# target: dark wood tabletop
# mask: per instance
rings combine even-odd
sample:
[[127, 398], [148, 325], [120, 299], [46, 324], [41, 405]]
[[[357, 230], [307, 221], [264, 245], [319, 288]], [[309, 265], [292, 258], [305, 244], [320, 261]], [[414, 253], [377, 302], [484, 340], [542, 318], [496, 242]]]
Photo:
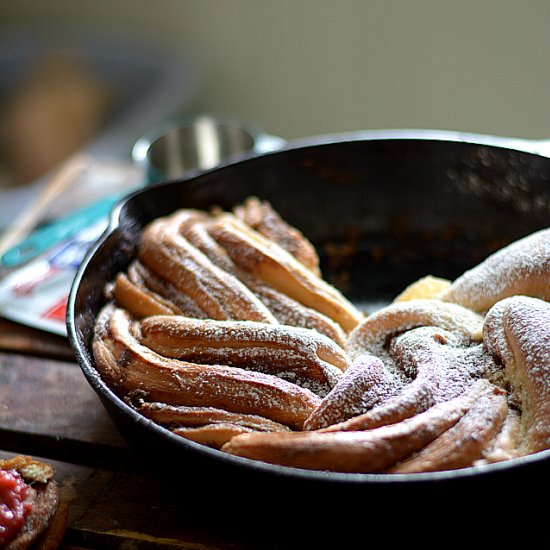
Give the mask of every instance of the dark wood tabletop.
[[[275, 498], [262, 486], [241, 487], [261, 513], [254, 520], [239, 511], [233, 495], [220, 490], [207, 495], [211, 500], [197, 499], [196, 487], [170, 486], [166, 478], [147, 466], [125, 442], [77, 364], [67, 339], [0, 319], [0, 457], [27, 454], [50, 463], [69, 506], [69, 522], [61, 550], [130, 549], [192, 549], [201, 550], [359, 548], [374, 540], [371, 536], [382, 533], [392, 541], [422, 541], [428, 533], [440, 541], [452, 531], [456, 541], [472, 541], [472, 531], [455, 527], [476, 516], [477, 539], [482, 535], [493, 544], [520, 535], [523, 542], [529, 534], [539, 544], [541, 540], [548, 542], [548, 531], [535, 521], [536, 511], [544, 511], [544, 507], [524, 506], [505, 486], [497, 493], [494, 485], [477, 493], [475, 512], [459, 501], [451, 513], [454, 496], [442, 495], [432, 503], [428, 515], [423, 488], [414, 502], [394, 495], [383, 506], [368, 490], [359, 500], [346, 498], [333, 499], [323, 494], [313, 497], [307, 493], [291, 490], [286, 500], [269, 503], [281, 511], [276, 519], [267, 512], [262, 520], [263, 507]], [[494, 519], [482, 521], [495, 516], [501, 519], [504, 509], [518, 519], [513, 530], [500, 528]], [[534, 480], [526, 476], [525, 486], [530, 492]], [[294, 512], [301, 507], [310, 515]], [[434, 510], [439, 510], [435, 520]], [[526, 530], [525, 525], [535, 526]]]
[[249, 533], [245, 526], [231, 528], [217, 520], [215, 506], [210, 510], [193, 510], [193, 502], [189, 497], [170, 490], [164, 479], [158, 478], [143, 465], [125, 443], [95, 393], [86, 380], [75, 360], [68, 339], [0, 319], [0, 457], [16, 454], [27, 454], [50, 463], [55, 467], [56, 477], [69, 504], [69, 522], [62, 548], [106, 549], [113, 548], [152, 549], [161, 548], [210, 549], [271, 548], [268, 537], [256, 538]]

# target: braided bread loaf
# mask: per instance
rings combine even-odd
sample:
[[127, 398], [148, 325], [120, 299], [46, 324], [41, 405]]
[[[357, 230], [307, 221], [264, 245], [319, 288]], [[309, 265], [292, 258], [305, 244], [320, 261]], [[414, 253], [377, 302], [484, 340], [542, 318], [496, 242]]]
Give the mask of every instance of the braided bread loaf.
[[407, 473], [454, 469], [512, 458], [550, 448], [550, 230], [543, 230], [509, 245], [454, 281], [428, 276], [410, 285], [390, 304], [367, 316], [321, 277], [318, 258], [312, 245], [298, 230], [288, 225], [268, 203], [251, 198], [231, 212], [180, 210], [145, 227], [133, 262], [107, 288], [107, 301], [96, 321], [93, 350], [98, 372], [115, 391], [144, 416], [183, 437], [241, 457], [298, 468], [348, 472]]

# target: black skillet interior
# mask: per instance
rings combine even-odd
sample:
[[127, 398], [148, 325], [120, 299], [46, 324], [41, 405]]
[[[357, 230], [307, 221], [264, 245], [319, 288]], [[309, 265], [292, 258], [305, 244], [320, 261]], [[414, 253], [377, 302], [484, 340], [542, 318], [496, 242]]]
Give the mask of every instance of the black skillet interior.
[[257, 482], [272, 495], [294, 492], [344, 500], [358, 494], [370, 502], [389, 502], [395, 498], [421, 498], [425, 503], [433, 494], [450, 496], [457, 503], [472, 491], [498, 491], [509, 495], [536, 476], [549, 464], [547, 454], [485, 468], [445, 473], [406, 476], [346, 475], [299, 471], [236, 459], [185, 441], [139, 417], [111, 394], [95, 373], [89, 347], [94, 318], [103, 302], [103, 287], [132, 257], [141, 228], [149, 221], [181, 207], [208, 208], [214, 205], [229, 209], [251, 195], [269, 200], [285, 219], [297, 227], [316, 245], [321, 257], [324, 276], [367, 311], [389, 301], [408, 284], [427, 274], [453, 279], [503, 245], [548, 225], [550, 208], [550, 159], [502, 147], [442, 139], [371, 139], [357, 134], [304, 142], [275, 153], [247, 158], [186, 180], [163, 183], [138, 192], [123, 200], [114, 212], [112, 227], [88, 256], [77, 275], [69, 301], [68, 322], [69, 335], [81, 367], [120, 430], [138, 455], [178, 467], [178, 478], [188, 484], [201, 483], [195, 494], [210, 495], [221, 490], [233, 495], [248, 494], [248, 487]]

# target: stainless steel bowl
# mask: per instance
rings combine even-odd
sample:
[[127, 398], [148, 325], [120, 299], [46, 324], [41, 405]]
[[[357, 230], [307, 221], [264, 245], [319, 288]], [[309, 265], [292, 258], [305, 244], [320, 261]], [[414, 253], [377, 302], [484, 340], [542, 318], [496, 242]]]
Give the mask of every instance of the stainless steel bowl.
[[282, 145], [283, 139], [266, 134], [258, 125], [237, 118], [207, 115], [202, 115], [190, 118], [175, 117], [164, 125], [139, 139], [133, 147], [132, 156], [135, 163], [143, 169], [149, 184], [190, 175], [196, 172], [211, 169], [227, 161], [251, 151], [261, 153], [274, 149]]

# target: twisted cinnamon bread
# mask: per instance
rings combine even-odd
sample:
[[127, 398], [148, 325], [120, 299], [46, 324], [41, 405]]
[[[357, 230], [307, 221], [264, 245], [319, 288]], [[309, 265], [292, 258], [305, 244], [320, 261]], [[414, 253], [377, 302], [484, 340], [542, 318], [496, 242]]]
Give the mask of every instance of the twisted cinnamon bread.
[[107, 295], [108, 299], [96, 322], [93, 350], [98, 372], [117, 393], [144, 416], [183, 437], [238, 456], [297, 468], [352, 472], [406, 473], [454, 469], [512, 458], [550, 448], [550, 354], [549, 327], [550, 230], [538, 232], [499, 251], [454, 281], [428, 276], [410, 285], [389, 305], [366, 317], [337, 290], [322, 279], [315, 249], [299, 231], [287, 224], [267, 202], [251, 198], [231, 212], [182, 209], [145, 227], [134, 262], [114, 279]]

